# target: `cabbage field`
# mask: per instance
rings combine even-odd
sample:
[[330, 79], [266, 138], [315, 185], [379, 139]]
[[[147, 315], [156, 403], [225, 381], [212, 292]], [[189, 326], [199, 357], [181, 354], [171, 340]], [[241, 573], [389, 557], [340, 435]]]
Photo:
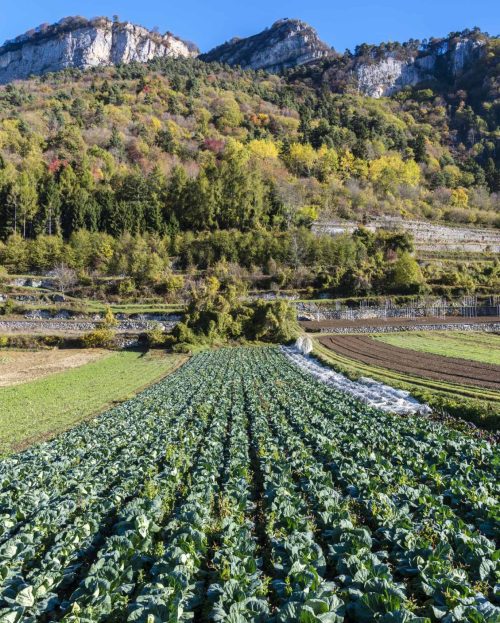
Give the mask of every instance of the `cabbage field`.
[[500, 530], [500, 452], [488, 443], [417, 415], [396, 416], [367, 406], [310, 376], [275, 347], [220, 349], [197, 355], [175, 373], [130, 401], [55, 439], [0, 462], [0, 622], [62, 621], [67, 623], [122, 622], [226, 621], [232, 623], [265, 621], [310, 623], [438, 621], [498, 622], [500, 618], [500, 552], [496, 549]]

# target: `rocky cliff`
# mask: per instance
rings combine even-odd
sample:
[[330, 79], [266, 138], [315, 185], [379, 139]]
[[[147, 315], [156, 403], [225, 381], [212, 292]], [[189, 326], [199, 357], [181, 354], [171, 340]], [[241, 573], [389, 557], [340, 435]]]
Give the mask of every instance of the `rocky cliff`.
[[[452, 85], [485, 55], [489, 38], [478, 30], [466, 31], [428, 42], [411, 41], [403, 44], [359, 45], [353, 54], [340, 55], [319, 39], [317, 32], [305, 22], [293, 19], [282, 19], [257, 35], [242, 39], [236, 38], [199, 57], [206, 62], [219, 62], [254, 70], [262, 69], [276, 73], [294, 69], [293, 76], [305, 81], [328, 86], [334, 91], [355, 91], [375, 98], [391, 95], [406, 87], [428, 83]], [[99, 66], [133, 62], [145, 62], [158, 57], [195, 57], [200, 53], [194, 46], [169, 33], [161, 35], [130, 23], [114, 22], [106, 18], [87, 19], [71, 16], [51, 26], [45, 25], [4, 44], [0, 49], [0, 84], [37, 75], [69, 68], [84, 69]]]
[[355, 49], [354, 53], [337, 54], [330, 57], [303, 67], [297, 67], [288, 75], [291, 81], [300, 80], [312, 86], [322, 88], [326, 87], [335, 92], [354, 92], [377, 98], [393, 95], [406, 87], [432, 88], [437, 91], [459, 88], [464, 78], [482, 74], [487, 64], [498, 62], [494, 60], [498, 55], [498, 46], [495, 39], [477, 29], [452, 34], [447, 37], [423, 42], [414, 40], [404, 43], [388, 43], [377, 45], [362, 44]]
[[440, 43], [423, 46], [416, 50], [411, 49], [391, 51], [380, 54], [379, 50], [368, 59], [360, 57], [354, 61], [354, 70], [356, 77], [359, 91], [363, 94], [377, 98], [391, 95], [407, 86], [412, 86], [437, 80], [452, 82], [461, 76], [470, 66], [484, 55], [486, 49], [484, 40], [477, 38], [461, 38], [441, 41]]
[[130, 23], [116, 23], [104, 18], [89, 20], [82, 18], [67, 18], [56, 25], [42, 27], [6, 43], [0, 49], [0, 84], [27, 77], [70, 68], [86, 69], [91, 67], [123, 63], [129, 63], [133, 61], [144, 62], [157, 57], [183, 57], [196, 56], [197, 52], [192, 46], [169, 33], [161, 35]]
[[306, 64], [332, 56], [334, 52], [330, 47], [320, 40], [316, 31], [309, 25], [299, 20], [287, 19], [282, 19], [273, 24], [271, 28], [251, 37], [242, 39], [236, 38], [199, 57], [207, 62], [219, 62], [231, 65], [238, 65], [245, 69], [262, 69], [276, 73], [292, 67]]

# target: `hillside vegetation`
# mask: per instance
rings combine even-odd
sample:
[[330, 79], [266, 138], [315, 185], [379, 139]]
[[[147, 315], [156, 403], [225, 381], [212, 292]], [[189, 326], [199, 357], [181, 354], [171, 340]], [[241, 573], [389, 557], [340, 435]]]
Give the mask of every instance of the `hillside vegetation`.
[[[83, 72], [73, 70], [0, 89], [0, 191], [4, 237], [15, 229], [27, 235], [60, 232], [67, 236], [80, 227], [112, 233], [154, 231], [270, 227], [282, 227], [309, 219], [324, 211], [348, 218], [376, 212], [403, 213], [446, 220], [498, 224], [498, 197], [490, 194], [499, 190], [495, 158], [499, 105], [491, 74], [482, 92], [461, 90], [447, 97], [430, 89], [415, 91], [407, 90], [390, 99], [375, 100], [347, 93], [337, 94], [308, 86], [307, 74], [302, 80], [228, 69], [220, 65], [178, 59]], [[492, 74], [497, 53], [495, 40], [491, 40], [490, 62]]]
[[[253, 272], [270, 274], [280, 286], [334, 287], [349, 293], [398, 290], [393, 281], [394, 263], [411, 250], [411, 242], [368, 241], [365, 234], [335, 241], [311, 235], [307, 228], [319, 217], [350, 218], [362, 223], [374, 215], [385, 214], [494, 226], [499, 226], [499, 182], [496, 146], [498, 136], [497, 39], [488, 39], [488, 54], [483, 63], [484, 82], [449, 86], [451, 90], [406, 90], [391, 98], [373, 99], [357, 95], [343, 87], [334, 92], [315, 79], [315, 67], [281, 76], [230, 68], [193, 59], [162, 60], [86, 71], [68, 70], [0, 88], [0, 235], [6, 246], [0, 246], [0, 262], [10, 273], [45, 272], [64, 262], [79, 272], [126, 275], [137, 283], [164, 280], [175, 257], [179, 268], [208, 268], [224, 260]], [[499, 266], [489, 264], [446, 268], [430, 266], [429, 278], [438, 286], [469, 289], [479, 283], [494, 289]], [[412, 291], [428, 278], [411, 265], [412, 280], [403, 290]]]

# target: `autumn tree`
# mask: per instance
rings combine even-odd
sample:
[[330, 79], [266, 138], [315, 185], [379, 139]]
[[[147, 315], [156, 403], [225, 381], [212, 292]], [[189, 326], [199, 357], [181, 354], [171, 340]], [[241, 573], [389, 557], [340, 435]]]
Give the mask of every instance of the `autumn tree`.
[[412, 255], [408, 253], [402, 253], [393, 266], [391, 283], [395, 290], [402, 293], [414, 293], [418, 292], [425, 282], [421, 269], [418, 263]]

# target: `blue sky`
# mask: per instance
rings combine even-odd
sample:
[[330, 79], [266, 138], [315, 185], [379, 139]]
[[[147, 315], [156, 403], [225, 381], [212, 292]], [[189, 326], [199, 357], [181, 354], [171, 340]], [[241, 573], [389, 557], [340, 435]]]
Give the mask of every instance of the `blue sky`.
[[246, 2], [238, 0], [19, 0], [0, 0], [0, 43], [44, 22], [51, 23], [67, 15], [82, 15], [88, 17], [118, 14], [121, 19], [135, 22], [150, 28], [158, 26], [162, 32], [169, 30], [182, 37], [194, 41], [204, 51], [235, 36], [247, 36], [260, 31], [281, 17], [298, 17], [313, 25], [325, 41], [340, 51], [364, 42], [370, 43], [440, 36], [469, 27], [478, 26], [492, 34], [500, 35], [500, 0], [494, 0], [352, 0], [250, 0]]

